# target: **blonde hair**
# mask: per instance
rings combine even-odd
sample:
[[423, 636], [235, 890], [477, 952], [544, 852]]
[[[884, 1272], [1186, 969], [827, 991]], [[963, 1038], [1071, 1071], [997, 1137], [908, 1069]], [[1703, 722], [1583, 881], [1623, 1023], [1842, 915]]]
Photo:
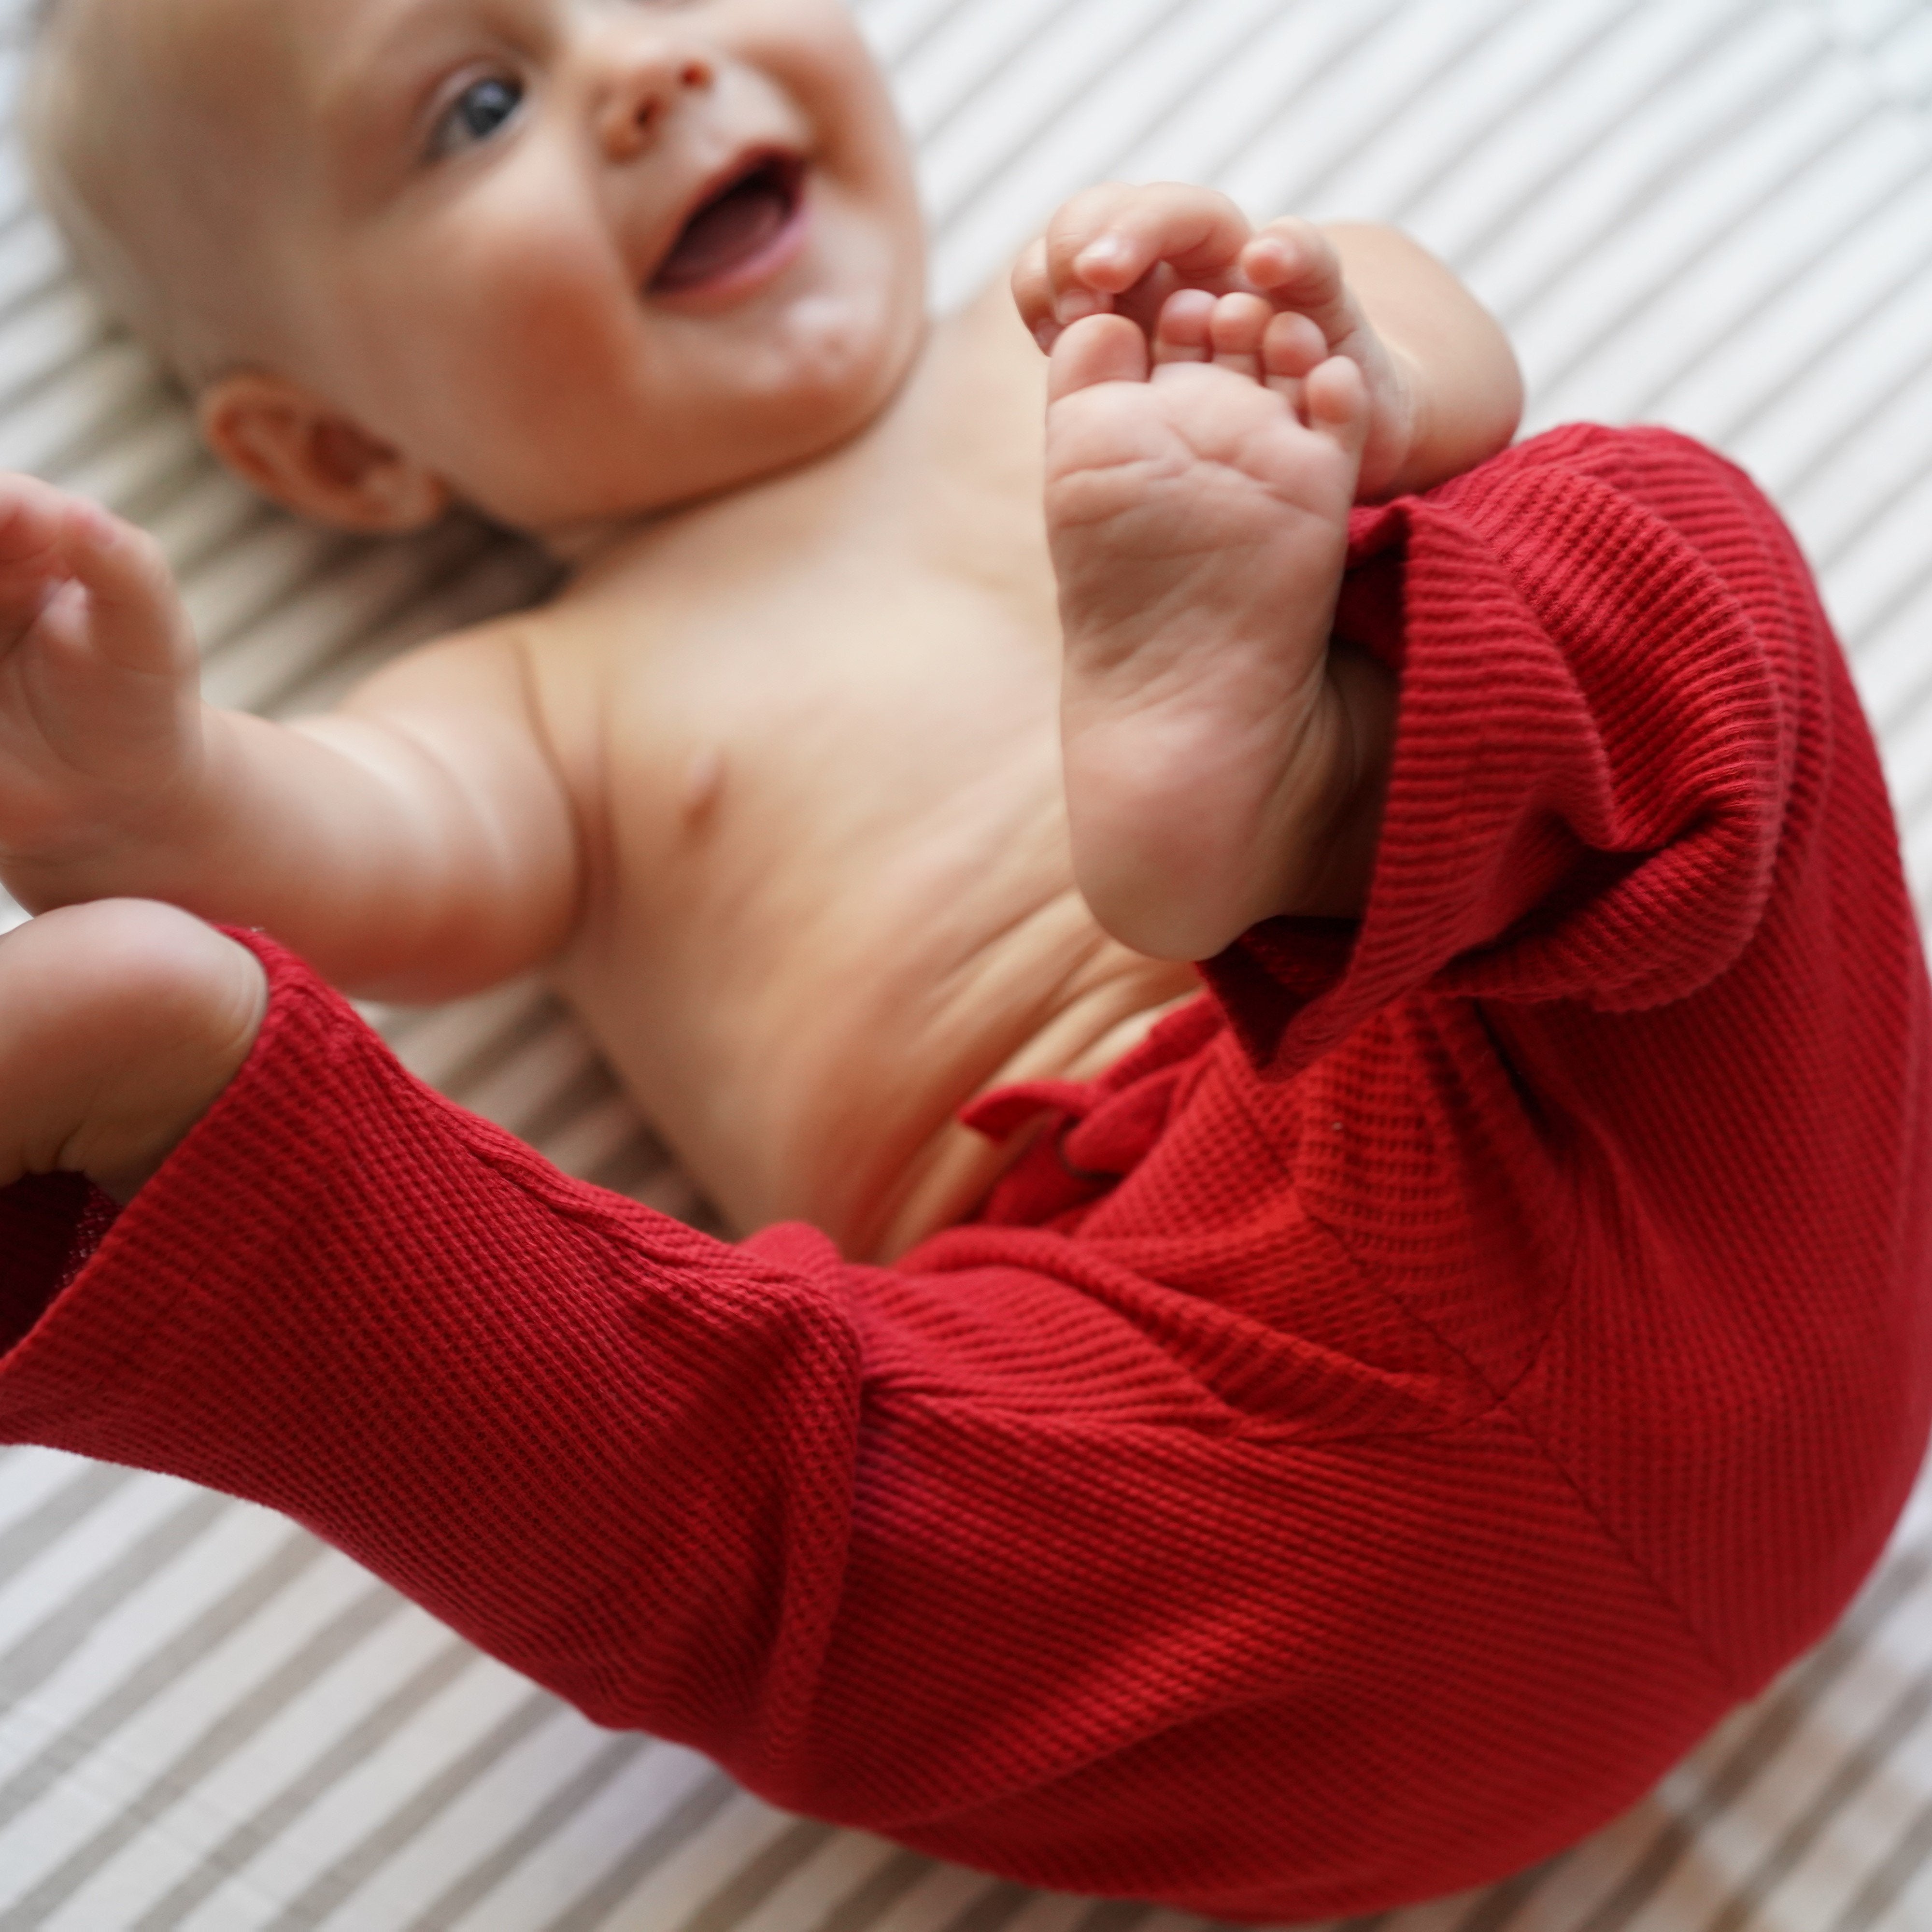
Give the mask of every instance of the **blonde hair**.
[[136, 0], [34, 0], [22, 102], [22, 135], [31, 180], [81, 275], [113, 313], [191, 392], [238, 364], [250, 317], [236, 313], [233, 276], [210, 272], [233, 264], [250, 241], [232, 193], [224, 193], [220, 170], [156, 154], [152, 136], [156, 92], [166, 78], [143, 70], [126, 31]]

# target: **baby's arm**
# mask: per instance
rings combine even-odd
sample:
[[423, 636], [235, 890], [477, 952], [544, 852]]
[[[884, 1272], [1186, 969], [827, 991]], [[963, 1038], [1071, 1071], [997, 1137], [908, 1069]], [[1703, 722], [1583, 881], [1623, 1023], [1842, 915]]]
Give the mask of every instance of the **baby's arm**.
[[577, 904], [577, 846], [568, 805], [530, 717], [516, 644], [502, 632], [434, 646], [390, 668], [335, 715], [290, 728], [206, 706], [199, 698], [195, 646], [165, 565], [146, 537], [97, 508], [28, 478], [0, 481], [0, 878], [34, 911], [113, 896], [164, 900], [211, 920], [268, 928], [346, 989], [398, 998], [440, 998], [485, 984], [548, 956], [566, 938]]
[[[1049, 353], [1065, 327], [1096, 313], [1120, 313], [1143, 329], [1157, 359], [1196, 357], [1205, 344], [1209, 298], [1237, 292], [1261, 294], [1280, 316], [1270, 346], [1280, 364], [1309, 370], [1332, 355], [1354, 361], [1366, 383], [1371, 415], [1358, 490], [1366, 501], [1427, 488], [1471, 467], [1507, 446], [1520, 424], [1522, 386], [1513, 351], [1498, 325], [1447, 268], [1400, 231], [1362, 223], [1318, 227], [1290, 218], [1254, 230], [1235, 203], [1214, 190], [1173, 183], [1140, 188], [1107, 183], [1071, 200], [1017, 266], [1013, 288], [1023, 318]], [[1201, 298], [1173, 311], [1169, 299], [1181, 290]]]

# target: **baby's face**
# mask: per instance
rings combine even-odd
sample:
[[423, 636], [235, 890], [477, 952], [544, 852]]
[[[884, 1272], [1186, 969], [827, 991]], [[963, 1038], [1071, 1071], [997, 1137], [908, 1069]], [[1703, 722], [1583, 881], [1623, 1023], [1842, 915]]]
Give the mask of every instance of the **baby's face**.
[[921, 224], [905, 146], [880, 74], [837, 0], [187, 0], [172, 10], [260, 154], [260, 268], [274, 277], [280, 369], [444, 480], [458, 496], [514, 526], [553, 534], [688, 500], [764, 475], [826, 449], [868, 421], [903, 377], [924, 327]]

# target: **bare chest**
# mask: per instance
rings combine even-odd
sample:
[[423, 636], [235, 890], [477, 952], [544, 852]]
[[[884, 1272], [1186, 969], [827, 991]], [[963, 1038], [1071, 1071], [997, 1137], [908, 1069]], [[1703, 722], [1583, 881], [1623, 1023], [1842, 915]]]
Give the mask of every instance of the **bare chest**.
[[552, 710], [568, 711], [572, 742], [595, 749], [580, 784], [625, 856], [615, 889], [649, 893], [701, 847], [708, 876], [742, 860], [769, 866], [779, 844], [790, 868], [879, 862], [886, 846], [931, 842], [944, 823], [1013, 824], [1058, 807], [1053, 735], [1059, 631], [1040, 508], [1040, 381], [1034, 351], [1006, 330], [956, 325], [935, 342], [908, 394], [865, 438], [811, 466], [681, 517], [573, 598]]

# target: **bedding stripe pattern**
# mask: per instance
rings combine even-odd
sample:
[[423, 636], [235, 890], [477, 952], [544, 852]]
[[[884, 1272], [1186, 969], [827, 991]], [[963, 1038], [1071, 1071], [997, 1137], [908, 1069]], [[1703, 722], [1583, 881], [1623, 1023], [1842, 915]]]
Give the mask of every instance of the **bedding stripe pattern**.
[[[1921, 914], [1932, 920], [1932, 16], [1918, 0], [862, 0], [921, 147], [943, 303], [979, 286], [1066, 192], [1106, 174], [1214, 179], [1254, 208], [1398, 220], [1457, 265], [1509, 325], [1531, 379], [1532, 428], [1574, 417], [1666, 422], [1715, 442], [1750, 467], [1790, 515], [1819, 568], [1886, 754]], [[18, 1450], [0, 1454], [0, 1932], [1214, 1932], [1185, 1916], [1032, 1894], [770, 1810], [683, 1750], [594, 1730], [278, 1519], [164, 1480]], [[1880, 1570], [1838, 1630], [1611, 1829], [1551, 1864], [1480, 1894], [1356, 1922], [1336, 1932], [1906, 1932], [1932, 1924], [1932, 1484], [1924, 1484]], [[0, 145], [0, 460], [98, 495], [157, 532], [184, 578], [215, 699], [282, 714], [322, 704], [397, 648], [540, 592], [547, 568], [522, 548], [466, 525], [377, 548], [308, 532], [256, 505], [199, 454], [179, 403], [74, 284], [26, 195], [16, 153]], [[572, 1024], [532, 982], [447, 1007], [371, 1014], [413, 1068], [580, 1174], [697, 1219], [705, 1213]], [[10, 102], [20, 61], [0, 53]]]

